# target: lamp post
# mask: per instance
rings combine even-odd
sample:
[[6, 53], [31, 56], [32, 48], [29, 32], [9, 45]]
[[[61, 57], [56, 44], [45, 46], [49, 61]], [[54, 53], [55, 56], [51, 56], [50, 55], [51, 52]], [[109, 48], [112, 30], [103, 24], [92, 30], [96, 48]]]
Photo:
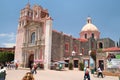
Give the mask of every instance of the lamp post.
[[82, 60], [81, 56], [82, 58], [82, 53], [80, 53], [79, 56], [78, 68], [78, 70], [82, 70]]
[[73, 70], [73, 56], [75, 55], [75, 51], [73, 49], [71, 56], [71, 60], [70, 58], [71, 62], [69, 64], [69, 69], [72, 70]]
[[73, 57], [74, 56], [76, 52], [73, 50], [72, 53], [72, 59]]
[[79, 54], [80, 63], [82, 61], [81, 56], [82, 58], [82, 53]]
[[74, 63], [73, 56], [75, 56], [75, 52], [76, 53], [73, 49], [72, 54], [72, 63]]
[[90, 66], [91, 62], [91, 50], [89, 50], [88, 54], [89, 52], [89, 64], [90, 62], [89, 66], [92, 67]]

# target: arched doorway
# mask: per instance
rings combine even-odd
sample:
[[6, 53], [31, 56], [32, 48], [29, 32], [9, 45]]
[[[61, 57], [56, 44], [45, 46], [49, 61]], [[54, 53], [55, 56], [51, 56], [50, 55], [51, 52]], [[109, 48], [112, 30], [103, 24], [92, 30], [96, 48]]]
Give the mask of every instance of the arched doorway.
[[[69, 60], [65, 60], [65, 62], [69, 63]], [[68, 67], [68, 64], [65, 64], [65, 67]]]
[[104, 61], [103, 60], [99, 60], [99, 67], [102, 69], [100, 70], [104, 70]]
[[78, 60], [74, 60], [74, 68], [78, 68]]
[[103, 43], [101, 41], [99, 44], [99, 48], [103, 49], [101, 48], [103, 48]]
[[32, 68], [32, 65], [34, 61], [34, 54], [30, 54], [28, 62], [28, 67], [31, 68]]

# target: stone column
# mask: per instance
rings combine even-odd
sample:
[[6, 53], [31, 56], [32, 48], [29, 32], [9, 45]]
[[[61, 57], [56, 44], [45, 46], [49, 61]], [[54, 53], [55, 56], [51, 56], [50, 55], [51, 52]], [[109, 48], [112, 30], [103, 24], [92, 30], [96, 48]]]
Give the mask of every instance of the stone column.
[[27, 32], [26, 34], [27, 30], [25, 28], [24, 33], [23, 43], [26, 43], [26, 36]]
[[45, 68], [46, 69], [50, 69], [51, 61], [51, 52], [52, 38], [52, 19], [50, 17], [46, 20], [46, 24], [45, 37], [45, 52], [44, 56], [45, 66], [44, 64]]
[[27, 28], [26, 32], [25, 36], [26, 34], [26, 43], [29, 43], [29, 30]]
[[40, 25], [38, 28], [38, 40], [40, 40]]
[[22, 58], [21, 67], [25, 67], [25, 50], [22, 50]]
[[24, 67], [27, 67], [27, 51], [25, 49], [25, 53], [24, 58], [25, 59], [24, 63]]
[[35, 17], [35, 12], [33, 10], [33, 21]]
[[35, 39], [36, 42], [38, 39], [38, 27], [36, 27]]

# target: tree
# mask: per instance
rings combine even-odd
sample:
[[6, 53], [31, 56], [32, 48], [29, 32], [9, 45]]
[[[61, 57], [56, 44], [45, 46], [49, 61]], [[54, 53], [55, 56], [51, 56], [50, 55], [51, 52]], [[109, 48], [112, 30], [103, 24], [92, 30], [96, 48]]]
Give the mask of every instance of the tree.
[[92, 51], [90, 55], [93, 60], [94, 60], [95, 64], [95, 70], [96, 68], [96, 51]]
[[4, 62], [2, 63], [13, 61], [14, 59], [14, 53], [8, 52], [0, 52], [0, 62]]
[[70, 62], [69, 65], [69, 70], [73, 70], [73, 63]]
[[94, 51], [92, 51], [90, 55], [95, 62], [96, 62], [96, 52]]
[[83, 71], [84, 69], [84, 65], [81, 61], [79, 64], [79, 70]]

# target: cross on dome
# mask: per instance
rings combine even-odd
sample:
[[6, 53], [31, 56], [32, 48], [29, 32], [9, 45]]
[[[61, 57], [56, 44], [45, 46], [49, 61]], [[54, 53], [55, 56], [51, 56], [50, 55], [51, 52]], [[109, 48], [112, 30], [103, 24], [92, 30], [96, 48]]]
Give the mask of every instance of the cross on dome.
[[87, 23], [92, 23], [91, 17], [88, 17], [87, 19]]

